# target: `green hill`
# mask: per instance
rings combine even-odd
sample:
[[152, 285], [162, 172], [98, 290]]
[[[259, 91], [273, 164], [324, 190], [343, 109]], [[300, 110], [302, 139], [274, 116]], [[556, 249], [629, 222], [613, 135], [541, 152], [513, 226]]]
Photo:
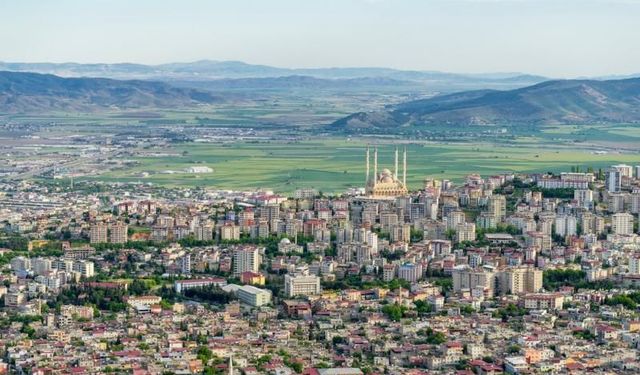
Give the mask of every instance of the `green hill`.
[[593, 80], [554, 80], [518, 89], [506, 91], [486, 90], [470, 91], [403, 103], [384, 111], [368, 113], [356, 113], [335, 122], [329, 127], [335, 130], [343, 129], [350, 130], [373, 128], [390, 128], [402, 126], [438, 124], [466, 125], [513, 124], [588, 124], [611, 123], [633, 123], [640, 122], [640, 77], [631, 79], [599, 81]]

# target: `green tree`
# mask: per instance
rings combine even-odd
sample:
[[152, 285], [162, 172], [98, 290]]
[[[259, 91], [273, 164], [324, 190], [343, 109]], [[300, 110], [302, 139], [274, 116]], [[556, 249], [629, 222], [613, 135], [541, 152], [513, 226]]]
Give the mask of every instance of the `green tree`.
[[392, 304], [386, 305], [382, 308], [382, 311], [390, 320], [395, 321], [400, 321], [403, 316], [405, 311], [406, 311], [406, 307], [400, 305], [396, 304]]

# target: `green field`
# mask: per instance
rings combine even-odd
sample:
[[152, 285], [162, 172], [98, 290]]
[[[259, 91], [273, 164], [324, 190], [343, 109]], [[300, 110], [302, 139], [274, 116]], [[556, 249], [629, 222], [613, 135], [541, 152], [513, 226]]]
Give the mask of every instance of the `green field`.
[[[580, 165], [582, 170], [604, 168], [615, 163], [640, 164], [640, 128], [637, 124], [530, 126], [525, 125], [452, 127], [448, 125], [417, 127], [422, 133], [383, 133], [353, 136], [334, 133], [328, 137], [319, 127], [362, 106], [363, 97], [354, 98], [302, 100], [293, 96], [283, 98], [221, 106], [201, 111], [163, 111], [159, 113], [115, 113], [107, 115], [81, 115], [63, 114], [17, 119], [23, 121], [49, 121], [57, 123], [37, 133], [40, 138], [33, 140], [14, 136], [12, 142], [21, 145], [38, 144], [38, 154], [26, 154], [25, 158], [56, 158], [67, 149], [58, 147], [59, 140], [71, 136], [85, 136], [95, 140], [116, 135], [124, 131], [139, 134], [154, 133], [172, 123], [184, 125], [187, 132], [192, 130], [224, 128], [252, 128], [258, 130], [258, 135], [271, 141], [230, 141], [215, 143], [182, 143], [169, 141], [167, 148], [132, 149], [130, 154], [120, 158], [139, 162], [125, 169], [109, 170], [97, 176], [78, 178], [99, 181], [152, 183], [167, 186], [201, 186], [225, 189], [247, 189], [264, 188], [287, 193], [302, 187], [312, 187], [327, 192], [341, 192], [350, 187], [362, 187], [364, 183], [364, 150], [367, 144], [380, 144], [380, 168], [393, 168], [393, 151], [395, 144], [408, 145], [409, 187], [415, 189], [420, 187], [424, 178], [429, 177], [459, 181], [468, 173], [479, 173], [484, 176], [507, 172], [563, 172]], [[214, 168], [213, 174], [189, 174], [182, 171], [195, 164]], [[142, 157], [146, 153], [168, 154], [161, 157]], [[294, 142], [277, 141], [273, 139], [306, 139]]]
[[[203, 186], [219, 188], [268, 188], [283, 192], [289, 192], [301, 187], [313, 187], [325, 192], [339, 192], [349, 187], [363, 186], [365, 161], [364, 152], [367, 142], [363, 139], [352, 140], [332, 138], [315, 141], [250, 143], [242, 142], [223, 144], [180, 144], [166, 150], [153, 150], [157, 152], [165, 151], [180, 154], [175, 156], [137, 158], [140, 164], [129, 169], [109, 172], [96, 178], [105, 181], [133, 182], [138, 181], [170, 186]], [[532, 142], [522, 142], [491, 144], [475, 144], [467, 143], [451, 144], [416, 142], [408, 143], [408, 182], [411, 188], [418, 188], [425, 177], [445, 178], [458, 181], [470, 173], [479, 173], [484, 176], [510, 171], [521, 172], [569, 171], [572, 166], [603, 168], [615, 163], [640, 164], [640, 155], [636, 153], [619, 153], [595, 154], [592, 150], [536, 141]], [[379, 145], [379, 168], [393, 168], [393, 155], [394, 145], [388, 143]], [[192, 165], [205, 165], [215, 170], [211, 174], [189, 174], [185, 173], [165, 174], [159, 172], [168, 170], [181, 171]], [[150, 172], [148, 177], [140, 177], [141, 172]]]

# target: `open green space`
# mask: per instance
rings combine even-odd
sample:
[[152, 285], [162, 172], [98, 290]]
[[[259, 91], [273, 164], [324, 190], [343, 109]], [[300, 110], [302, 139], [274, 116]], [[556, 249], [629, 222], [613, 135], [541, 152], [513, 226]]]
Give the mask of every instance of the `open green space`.
[[[313, 187], [325, 192], [342, 192], [348, 187], [363, 187], [365, 176], [365, 148], [368, 142], [364, 139], [329, 138], [296, 142], [245, 142], [204, 144], [200, 143], [178, 144], [167, 149], [153, 151], [172, 153], [171, 156], [136, 158], [141, 164], [125, 170], [111, 171], [96, 178], [105, 181], [134, 182], [140, 181], [169, 186], [200, 186], [235, 189], [265, 188], [288, 193], [300, 187]], [[413, 142], [408, 145], [408, 172], [407, 177], [410, 188], [419, 188], [424, 178], [428, 176], [443, 179], [462, 180], [468, 173], [479, 173], [484, 176], [507, 172], [556, 172], [569, 171], [572, 166], [579, 166], [585, 170], [589, 167], [596, 169], [603, 168], [615, 163], [640, 164], [640, 153], [614, 153], [596, 154], [593, 150], [542, 143], [543, 142], [483, 144], [462, 143], [452, 144]], [[390, 143], [379, 144], [379, 171], [383, 168], [393, 169], [395, 145]], [[213, 173], [195, 174], [183, 173], [186, 167], [201, 165], [214, 169]], [[143, 172], [149, 172], [149, 177], [141, 177]], [[178, 172], [170, 174], [166, 171]]]

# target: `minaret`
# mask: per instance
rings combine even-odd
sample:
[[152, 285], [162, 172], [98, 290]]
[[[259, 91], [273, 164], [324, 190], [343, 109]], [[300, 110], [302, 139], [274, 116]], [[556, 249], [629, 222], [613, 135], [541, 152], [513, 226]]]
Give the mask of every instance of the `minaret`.
[[377, 146], [374, 150], [374, 172], [373, 185], [375, 186], [377, 182], [378, 176], [377, 168], [378, 164], [378, 153]]
[[407, 164], [407, 150], [405, 145], [403, 155], [403, 184], [406, 189], [406, 182]]
[[370, 151], [369, 146], [367, 146], [366, 153], [366, 177], [365, 186], [367, 186], [369, 181], [370, 175]]
[[233, 375], [234, 371], [233, 372], [233, 367], [232, 354], [229, 358], [228, 369], [228, 375]]
[[396, 145], [395, 152], [395, 164], [394, 175], [394, 179], [398, 180], [398, 148]]

